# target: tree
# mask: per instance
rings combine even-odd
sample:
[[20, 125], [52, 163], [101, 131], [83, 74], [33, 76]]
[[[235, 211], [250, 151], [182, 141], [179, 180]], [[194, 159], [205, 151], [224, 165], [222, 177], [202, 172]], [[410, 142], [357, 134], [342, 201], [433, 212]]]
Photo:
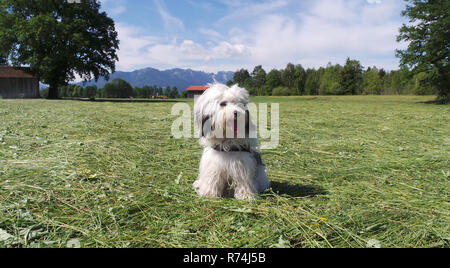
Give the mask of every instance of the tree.
[[[271, 92], [273, 89], [282, 85], [281, 74], [281, 72], [275, 69], [273, 69], [267, 74], [266, 79], [266, 83], [265, 83], [270, 89]], [[271, 95], [273, 94], [268, 94]]]
[[0, 53], [0, 66], [3, 65], [8, 65], [8, 61], [6, 56], [5, 55], [1, 55]]
[[334, 65], [334, 66], [329, 63], [320, 77], [320, 81], [319, 92], [320, 95], [334, 95], [338, 94], [342, 91], [340, 87], [339, 81], [340, 77], [340, 72], [342, 68], [342, 66], [338, 65]]
[[102, 89], [102, 94], [101, 94], [103, 98], [112, 98], [116, 97], [116, 87], [111, 83], [106, 83]]
[[118, 78], [112, 80], [112, 84], [115, 85], [115, 86], [117, 90], [117, 97], [120, 98], [128, 98], [132, 96], [133, 96], [133, 89], [131, 85], [126, 81], [122, 79]]
[[252, 78], [250, 76], [250, 78], [245, 80], [240, 86], [244, 88], [248, 91], [251, 96], [257, 95], [257, 89]]
[[361, 89], [363, 68], [358, 60], [350, 60], [350, 58], [347, 58], [345, 66], [341, 70], [340, 75], [340, 79], [339, 83], [342, 90], [341, 94], [346, 95], [350, 94], [352, 95], [361, 94]]
[[315, 95], [319, 94], [320, 81], [320, 77], [319, 72], [314, 69], [307, 69], [306, 72], [306, 78], [304, 94], [309, 95]]
[[103, 91], [104, 97], [109, 98], [128, 98], [133, 95], [133, 89], [131, 85], [123, 79], [117, 78], [110, 83], [105, 84]]
[[272, 94], [272, 92], [273, 88], [272, 88], [266, 84], [265, 84], [257, 90], [257, 95], [260, 96], [271, 96]]
[[425, 72], [422, 72], [417, 74], [413, 76], [414, 84], [414, 93], [418, 95], [428, 95], [435, 94], [436, 90], [433, 84], [432, 79], [429, 74]]
[[281, 86], [273, 89], [273, 96], [291, 96], [296, 94], [294, 93], [296, 93], [294, 88], [290, 88], [282, 86]]
[[234, 85], [236, 83], [234, 81], [230, 80], [229, 79], [226, 83], [227, 86], [230, 87]]
[[157, 96], [159, 96], [163, 95], [163, 88], [161, 87], [154, 86], [156, 87], [156, 91], [155, 92]]
[[144, 98], [144, 89], [140, 87], [137, 87], [137, 86], [133, 88], [133, 96], [135, 96], [137, 98]]
[[288, 87], [289, 88], [293, 88], [294, 86], [295, 81], [296, 77], [296, 71], [295, 67], [292, 63], [288, 63], [286, 67], [281, 73], [281, 78], [284, 86]]
[[169, 97], [170, 97], [171, 93], [172, 90], [171, 90], [170, 86], [166, 86], [166, 88], [164, 90], [163, 95]]
[[143, 96], [141, 97], [146, 98], [150, 98], [151, 95], [154, 95], [155, 90], [154, 87], [149, 86], [145, 86], [142, 88], [143, 92]]
[[88, 98], [92, 101], [94, 101], [97, 94], [97, 91], [98, 89], [96, 85], [91, 85], [93, 86], [88, 86], [84, 88], [83, 97], [87, 97]]
[[241, 69], [235, 73], [233, 77], [234, 82], [238, 84], [239, 86], [243, 86], [248, 79], [250, 79], [250, 75], [248, 71], [245, 69]]
[[257, 88], [255, 89], [260, 89], [264, 84], [266, 80], [266, 71], [261, 67], [263, 66], [259, 65], [255, 67], [251, 75], [253, 87]]
[[369, 67], [367, 71], [363, 74], [363, 93], [366, 94], [374, 94], [381, 95], [383, 91], [383, 80], [380, 74], [380, 72], [375, 66], [372, 68]]
[[69, 85], [71, 90], [71, 96], [69, 97], [82, 97], [83, 91], [83, 87], [79, 85]]
[[306, 76], [306, 72], [302, 65], [299, 64], [295, 66], [295, 77], [294, 86], [296, 89], [296, 94], [299, 95], [304, 95], [305, 91]]
[[412, 93], [412, 88], [414, 85], [412, 84], [411, 73], [407, 68], [403, 67], [401, 69], [389, 72], [389, 74], [385, 77], [384, 81], [385, 83], [384, 88], [385, 86], [385, 94], [399, 94]]
[[387, 73], [386, 72], [382, 67], [379, 71], [379, 76], [382, 80], [386, 75]]
[[[177, 87], [173, 87], [168, 96], [169, 98], [174, 99], [179, 97], [179, 93]], [[170, 91], [170, 88], [169, 89]]]
[[62, 86], [58, 88], [58, 95], [61, 97], [70, 97], [68, 98], [77, 97], [84, 97], [83, 94], [84, 94], [83, 92], [84, 90], [82, 86], [74, 84], [67, 84], [69, 85]]
[[402, 25], [397, 41], [403, 41], [410, 42], [406, 50], [397, 50], [397, 55], [400, 59], [401, 66], [411, 69], [416, 75], [422, 72], [426, 72], [430, 82], [436, 86], [439, 98], [450, 102], [450, 68], [449, 64], [450, 50], [450, 1], [446, 0], [406, 0], [408, 4], [402, 15], [409, 18], [409, 25]]
[[81, 0], [81, 3], [72, 3], [66, 0], [1, 0], [0, 5], [0, 53], [8, 56], [14, 66], [28, 65], [33, 73], [40, 77], [42, 82], [49, 85], [49, 91], [48, 98], [58, 98], [58, 87], [74, 80], [77, 75], [86, 81], [93, 78], [98, 79], [101, 75], [108, 79], [110, 72], [115, 72], [115, 62], [118, 58], [116, 52], [119, 44], [118, 35], [115, 29], [114, 21], [104, 12], [100, 12], [100, 3], [96, 0]]

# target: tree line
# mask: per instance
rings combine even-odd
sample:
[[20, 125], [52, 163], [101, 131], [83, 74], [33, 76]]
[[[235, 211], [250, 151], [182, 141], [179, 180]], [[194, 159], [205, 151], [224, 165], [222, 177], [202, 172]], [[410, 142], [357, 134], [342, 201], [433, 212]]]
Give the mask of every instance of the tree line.
[[[252, 96], [288, 96], [311, 95], [368, 95], [401, 94], [431, 95], [437, 93], [437, 88], [431, 81], [428, 73], [424, 72], [414, 74], [406, 68], [386, 72], [383, 68], [372, 67], [364, 68], [359, 61], [348, 58], [344, 66], [329, 63], [326, 67], [321, 67], [317, 69], [311, 68], [306, 69], [300, 64], [295, 65], [290, 63], [282, 70], [273, 69], [268, 73], [259, 65], [255, 67], [251, 73], [245, 69], [241, 69], [235, 72], [233, 79], [226, 83], [230, 86], [236, 84], [247, 89]], [[58, 96], [68, 98], [150, 98], [154, 96], [166, 96], [171, 99], [175, 98], [186, 97], [188, 92], [184, 91], [180, 94], [177, 88], [168, 86], [164, 87], [156, 86], [133, 87], [125, 80], [117, 78], [98, 89], [96, 85], [83, 87], [76, 84], [65, 85], [58, 88]], [[48, 90], [41, 90], [42, 97], [46, 97]]]
[[[150, 98], [154, 96], [166, 96], [171, 99], [180, 97], [177, 87], [169, 87], [171, 86], [162, 87], [154, 85], [155, 86], [132, 87], [127, 81], [117, 78], [106, 84], [102, 88], [98, 88], [96, 85], [92, 85], [84, 87], [77, 84], [69, 84], [58, 88], [58, 96], [65, 98], [87, 98], [91, 99], [100, 98]], [[41, 90], [41, 96], [45, 98], [48, 93], [48, 89]]]
[[[238, 83], [250, 90], [253, 95], [355, 94], [388, 94], [392, 93], [409, 94], [429, 94], [436, 93], [442, 102], [450, 102], [450, 33], [450, 0], [406, 0], [407, 4], [401, 15], [408, 18], [408, 23], [402, 25], [396, 40], [409, 42], [407, 49], [395, 51], [400, 60], [401, 69], [389, 72], [374, 67], [363, 69], [358, 61], [348, 59], [344, 66], [330, 64], [322, 69], [305, 69], [300, 65], [289, 64], [284, 70], [273, 70], [267, 73], [258, 65], [251, 74], [245, 69], [239, 70], [231, 83]], [[41, 81], [49, 86], [46, 97], [57, 100], [61, 88], [77, 76], [87, 81], [101, 77], [108, 78], [115, 70], [119, 45], [118, 33], [115, 28], [114, 20], [101, 10], [101, 1], [82, 1], [75, 5], [66, 0], [22, 0], [0, 0], [0, 64], [10, 63], [14, 66], [29, 66], [31, 70]], [[97, 90], [96, 96], [104, 96], [107, 89]], [[79, 94], [79, 88], [70, 92]], [[139, 90], [132, 90], [137, 95]]]
[[423, 95], [436, 94], [437, 90], [431, 81], [428, 73], [424, 72], [415, 74], [410, 71], [406, 68], [392, 71], [387, 71], [381, 68], [373, 67], [364, 68], [358, 60], [353, 60], [348, 57], [344, 66], [337, 64], [333, 65], [330, 63], [325, 67], [321, 67], [317, 69], [311, 68], [306, 69], [300, 64], [296, 65], [289, 63], [285, 68], [280, 70], [274, 69], [268, 73], [263, 69], [261, 65], [255, 67], [251, 73], [245, 69], [241, 69], [234, 74], [233, 81], [228, 81], [228, 85], [236, 84], [247, 89], [251, 95], [276, 96], [315, 95], [352, 95], [369, 94], [373, 95], [392, 94], [414, 94]]

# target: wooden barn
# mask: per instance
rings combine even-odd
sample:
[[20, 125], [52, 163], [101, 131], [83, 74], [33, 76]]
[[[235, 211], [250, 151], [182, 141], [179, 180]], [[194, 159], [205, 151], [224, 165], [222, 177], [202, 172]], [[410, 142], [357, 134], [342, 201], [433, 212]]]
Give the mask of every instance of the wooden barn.
[[29, 68], [18, 68], [7, 66], [0, 66], [0, 98], [39, 98], [39, 79], [31, 74], [30, 75]]
[[202, 95], [206, 89], [207, 90], [210, 87], [208, 86], [191, 86], [186, 89], [188, 93], [187, 96], [189, 98], [194, 98], [195, 95]]

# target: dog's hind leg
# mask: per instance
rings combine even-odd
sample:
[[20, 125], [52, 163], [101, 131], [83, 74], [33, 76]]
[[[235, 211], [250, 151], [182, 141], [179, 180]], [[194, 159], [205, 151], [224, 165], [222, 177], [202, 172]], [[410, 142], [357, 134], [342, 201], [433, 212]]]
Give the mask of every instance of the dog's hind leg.
[[256, 175], [256, 179], [255, 177], [257, 188], [259, 193], [261, 193], [270, 188], [271, 186], [270, 180], [267, 178], [266, 171], [266, 167], [263, 165], [258, 165], [257, 168]]

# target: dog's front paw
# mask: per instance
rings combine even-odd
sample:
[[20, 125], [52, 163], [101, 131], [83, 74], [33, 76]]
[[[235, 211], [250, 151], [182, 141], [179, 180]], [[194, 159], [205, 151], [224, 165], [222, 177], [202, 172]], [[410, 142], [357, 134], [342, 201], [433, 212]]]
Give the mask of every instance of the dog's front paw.
[[221, 193], [220, 193], [215, 189], [207, 186], [210, 186], [208, 185], [202, 184], [201, 181], [198, 180], [194, 182], [193, 187], [194, 189], [200, 196], [210, 198], [214, 198], [221, 197]]
[[256, 200], [257, 198], [255, 194], [253, 193], [235, 193], [234, 197], [239, 200]]

